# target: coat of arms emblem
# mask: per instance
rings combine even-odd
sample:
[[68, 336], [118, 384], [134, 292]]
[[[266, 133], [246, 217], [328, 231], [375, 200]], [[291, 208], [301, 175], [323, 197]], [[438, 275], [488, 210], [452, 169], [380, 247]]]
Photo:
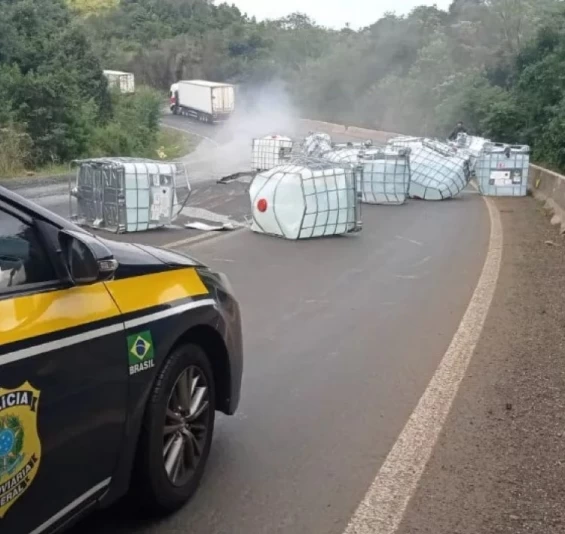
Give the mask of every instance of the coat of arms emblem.
[[37, 414], [40, 392], [27, 382], [15, 389], [6, 389], [0, 388], [0, 519], [4, 517], [13, 504], [25, 493], [35, 478], [39, 469], [41, 456], [41, 444], [38, 432], [37, 419]]

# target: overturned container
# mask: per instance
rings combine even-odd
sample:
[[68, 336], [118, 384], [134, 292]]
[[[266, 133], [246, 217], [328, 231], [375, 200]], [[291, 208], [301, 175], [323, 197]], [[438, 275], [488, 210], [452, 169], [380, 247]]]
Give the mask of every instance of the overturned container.
[[170, 225], [178, 215], [188, 200], [191, 190], [186, 169], [184, 164], [131, 158], [95, 158], [72, 162], [77, 168], [76, 177], [70, 181], [70, 210], [71, 220], [76, 223], [117, 233], [136, 232], [149, 230]]
[[496, 143], [487, 143], [477, 161], [475, 170], [480, 193], [486, 196], [527, 196], [527, 191], [530, 157], [530, 147], [526, 145], [508, 145]]
[[361, 153], [359, 179], [359, 189], [362, 201], [369, 204], [394, 205], [403, 205], [408, 197], [411, 177], [410, 155], [411, 148], [401, 148], [387, 147], [383, 149], [368, 150]]
[[311, 132], [306, 136], [301, 145], [301, 151], [304, 157], [319, 158], [332, 150], [332, 140], [330, 135], [322, 132]]
[[465, 133], [459, 133], [455, 142], [451, 145], [456, 149], [458, 154], [464, 157], [468, 157], [470, 166], [471, 173], [474, 174], [476, 165], [483, 152], [485, 145], [491, 141], [484, 138], [475, 136], [471, 136]]
[[277, 236], [293, 240], [351, 233], [361, 231], [360, 206], [356, 182], [356, 170], [350, 165], [342, 166], [325, 161], [311, 158], [296, 158], [286, 165], [276, 167], [256, 175], [250, 185], [249, 191], [252, 209], [252, 222], [251, 229], [255, 232]]
[[392, 205], [399, 205], [404, 203], [408, 196], [410, 181], [410, 155], [411, 149], [407, 148], [386, 147], [378, 148], [367, 148], [371, 145], [364, 145], [363, 147], [353, 148], [347, 147], [332, 151], [324, 156], [328, 160], [341, 163], [349, 163], [358, 167], [357, 174], [359, 194], [362, 202], [371, 204]]
[[409, 197], [427, 200], [444, 200], [458, 195], [468, 184], [471, 177], [469, 156], [459, 155], [455, 149], [444, 143], [426, 139], [421, 141], [421, 145], [411, 149], [410, 160], [411, 171]]
[[253, 140], [252, 149], [252, 171], [262, 171], [267, 170], [279, 165], [283, 164], [289, 160], [293, 149], [293, 142], [291, 138], [278, 135], [273, 135], [262, 138]]

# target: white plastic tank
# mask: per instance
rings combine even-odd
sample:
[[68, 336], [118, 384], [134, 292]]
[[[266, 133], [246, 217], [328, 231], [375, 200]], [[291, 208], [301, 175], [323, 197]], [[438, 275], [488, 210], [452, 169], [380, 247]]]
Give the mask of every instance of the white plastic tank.
[[371, 204], [392, 205], [399, 205], [404, 204], [408, 197], [410, 184], [410, 148], [400, 148], [388, 147], [383, 150], [374, 149], [368, 150], [361, 154], [361, 169], [358, 186], [362, 202]]
[[293, 142], [291, 138], [278, 135], [273, 135], [262, 138], [253, 140], [252, 149], [252, 171], [259, 171], [267, 170], [284, 163], [288, 160], [292, 152], [293, 146]]
[[304, 140], [302, 146], [302, 151], [305, 156], [310, 157], [320, 157], [332, 150], [332, 140], [329, 134], [317, 132], [319, 133], [310, 133]]
[[324, 155], [324, 159], [335, 162], [346, 163], [357, 166], [357, 186], [362, 202], [372, 204], [401, 205], [407, 200], [410, 182], [410, 148], [387, 147], [381, 148], [366, 148], [371, 145], [363, 145], [356, 148], [348, 147], [333, 150]]
[[486, 196], [527, 196], [527, 191], [530, 157], [530, 147], [526, 145], [509, 145], [493, 143], [487, 143], [478, 159], [475, 170], [480, 193]]
[[252, 222], [251, 229], [255, 232], [277, 236], [293, 240], [350, 233], [361, 230], [359, 202], [357, 194], [355, 171], [349, 166], [340, 167], [328, 162], [304, 158], [257, 174], [251, 183], [249, 191], [252, 209]]
[[421, 146], [412, 148], [410, 158], [411, 175], [410, 180], [409, 197], [427, 200], [443, 200], [456, 196], [468, 185], [470, 178], [470, 164], [469, 157], [458, 155], [457, 150], [444, 143], [426, 139], [422, 141]]
[[[75, 162], [78, 166], [76, 184], [71, 190], [71, 218], [80, 224], [106, 229], [118, 233], [143, 231], [168, 225], [172, 222], [190, 195], [190, 187], [184, 166], [177, 164], [129, 158], [97, 158]], [[184, 176], [187, 188], [184, 201], [181, 205], [177, 194]], [[76, 204], [76, 213], [72, 210]]]
[[346, 146], [344, 147], [335, 147], [330, 151], [323, 154], [323, 159], [327, 160], [331, 162], [342, 164], [353, 164], [358, 163], [362, 149], [361, 147], [350, 147]]
[[175, 166], [170, 164], [134, 162], [136, 163], [124, 163], [125, 187], [125, 204], [127, 225], [126, 232], [145, 230], [159, 227], [170, 223], [173, 217], [175, 174]]
[[449, 144], [456, 149], [458, 154], [464, 157], [468, 157], [470, 162], [470, 168], [471, 172], [474, 172], [478, 158], [482, 155], [485, 144], [491, 142], [484, 138], [476, 136], [471, 136], [465, 133], [459, 133], [456, 141]]

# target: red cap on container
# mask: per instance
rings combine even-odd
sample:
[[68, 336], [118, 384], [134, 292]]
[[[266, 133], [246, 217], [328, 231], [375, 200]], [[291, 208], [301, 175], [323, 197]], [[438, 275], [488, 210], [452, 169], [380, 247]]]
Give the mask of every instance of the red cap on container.
[[263, 213], [264, 212], [267, 210], [268, 204], [266, 199], [262, 198], [257, 202], [257, 207], [258, 211]]

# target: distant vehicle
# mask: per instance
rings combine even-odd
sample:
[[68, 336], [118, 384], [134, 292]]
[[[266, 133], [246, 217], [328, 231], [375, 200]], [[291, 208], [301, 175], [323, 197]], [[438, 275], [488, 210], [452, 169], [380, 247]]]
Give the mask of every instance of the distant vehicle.
[[172, 85], [170, 89], [170, 109], [173, 114], [178, 115], [192, 116], [198, 120], [209, 123], [218, 122], [228, 119], [235, 109], [235, 95], [234, 86], [230, 84], [220, 83], [201, 80], [182, 80]]
[[109, 86], [111, 88], [118, 88], [122, 94], [131, 94], [135, 92], [135, 81], [134, 74], [126, 72], [110, 70], [104, 70], [103, 73], [108, 80]]

